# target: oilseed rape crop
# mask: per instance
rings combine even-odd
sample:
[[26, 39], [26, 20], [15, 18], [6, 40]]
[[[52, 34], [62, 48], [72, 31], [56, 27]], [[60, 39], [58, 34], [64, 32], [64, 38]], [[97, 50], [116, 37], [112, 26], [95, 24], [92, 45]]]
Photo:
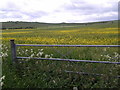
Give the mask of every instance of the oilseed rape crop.
[[[119, 76], [119, 72], [120, 66], [118, 65], [114, 65], [100, 64], [73, 62], [54, 61], [36, 60], [34, 60], [30, 59], [34, 57], [43, 58], [55, 58], [70, 59], [85, 60], [106, 61], [119, 62], [120, 54], [118, 51], [118, 47], [34, 47], [30, 46], [26, 47], [27, 46], [16, 47], [17, 56], [26, 57], [31, 57], [28, 59], [24, 59], [20, 60], [20, 62], [17, 66], [12, 65], [11, 56], [11, 52], [10, 39], [14, 39], [16, 44], [32, 44], [53, 45], [118, 45], [119, 43], [118, 35], [119, 31], [117, 25], [113, 23], [111, 26], [108, 22], [108, 25], [98, 24], [89, 25], [85, 26], [86, 25], [67, 26], [67, 25], [63, 27], [58, 25], [59, 26], [49, 26], [41, 27], [34, 29], [14, 29], [2, 30], [1, 35], [2, 33], [0, 40], [2, 40], [0, 57], [2, 58], [3, 64], [3, 73], [2, 73], [5, 78], [4, 77], [3, 83], [1, 80], [1, 86], [4, 88], [12, 88], [10, 87], [17, 88], [27, 88], [31, 87], [40, 88], [67, 88], [77, 86], [75, 87], [92, 88], [114, 88], [118, 87], [118, 77], [115, 76]], [[83, 72], [85, 75], [73, 73], [67, 73], [64, 71]], [[92, 74], [89, 75], [85, 73], [85, 72], [90, 73], [94, 73], [94, 74], [98, 73], [100, 74], [95, 76]]]

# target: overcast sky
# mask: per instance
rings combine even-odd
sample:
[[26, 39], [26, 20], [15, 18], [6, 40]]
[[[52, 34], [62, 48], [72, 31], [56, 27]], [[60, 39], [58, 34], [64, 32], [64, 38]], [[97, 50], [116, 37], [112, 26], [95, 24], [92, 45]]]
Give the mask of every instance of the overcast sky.
[[30, 21], [39, 22], [56, 23], [66, 22], [69, 23], [76, 23], [89, 22], [104, 21], [113, 20], [117, 20], [118, 18], [118, 1], [120, 0], [0, 0], [0, 21]]

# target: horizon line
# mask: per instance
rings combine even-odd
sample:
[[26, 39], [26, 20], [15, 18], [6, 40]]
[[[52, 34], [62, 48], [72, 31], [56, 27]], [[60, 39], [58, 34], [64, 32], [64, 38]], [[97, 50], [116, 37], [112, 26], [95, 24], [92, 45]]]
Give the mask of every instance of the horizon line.
[[[119, 21], [119, 19], [115, 20], [111, 20], [105, 21], [96, 21], [84, 22], [55, 22], [58, 23], [90, 23], [103, 22], [115, 21]], [[33, 22], [38, 23], [46, 23], [47, 25], [47, 22], [43, 22], [33, 21], [3, 21], [0, 23], [7, 22], [29, 22], [27, 23], [31, 22], [35, 23]], [[52, 21], [51, 23], [53, 23]]]

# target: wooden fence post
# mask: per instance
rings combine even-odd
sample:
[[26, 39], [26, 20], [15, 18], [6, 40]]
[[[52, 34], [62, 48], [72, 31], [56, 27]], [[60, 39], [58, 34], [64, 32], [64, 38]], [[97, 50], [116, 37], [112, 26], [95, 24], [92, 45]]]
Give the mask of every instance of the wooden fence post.
[[12, 63], [16, 63], [17, 62], [16, 55], [16, 46], [13, 39], [11, 41], [10, 39], [11, 49], [11, 54], [12, 58], [11, 56], [12, 60]]

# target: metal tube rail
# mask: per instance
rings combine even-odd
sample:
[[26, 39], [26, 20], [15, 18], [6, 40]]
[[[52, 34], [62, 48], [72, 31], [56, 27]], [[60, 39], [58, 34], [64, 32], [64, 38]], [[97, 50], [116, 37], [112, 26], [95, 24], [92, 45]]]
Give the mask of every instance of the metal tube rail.
[[48, 60], [61, 61], [65, 61], [78, 62], [83, 62], [94, 63], [98, 63], [111, 64], [120, 64], [120, 62], [115, 62], [103, 61], [99, 61], [85, 60], [80, 60], [70, 59], [66, 59], [52, 58], [40, 58], [32, 57], [34, 58], [28, 57], [17, 57], [17, 59], [29, 59], [42, 60]]
[[[105, 74], [92, 73], [82, 72], [69, 71], [64, 71], [67, 73], [72, 73], [79, 74], [86, 75], [99, 76], [106, 76], [104, 75], [108, 76]], [[116, 78], [120, 78], [120, 76], [110, 76]]]
[[120, 45], [39, 45], [35, 44], [37, 45], [33, 44], [16, 44], [16, 46], [35, 46], [48, 47], [120, 47]]

